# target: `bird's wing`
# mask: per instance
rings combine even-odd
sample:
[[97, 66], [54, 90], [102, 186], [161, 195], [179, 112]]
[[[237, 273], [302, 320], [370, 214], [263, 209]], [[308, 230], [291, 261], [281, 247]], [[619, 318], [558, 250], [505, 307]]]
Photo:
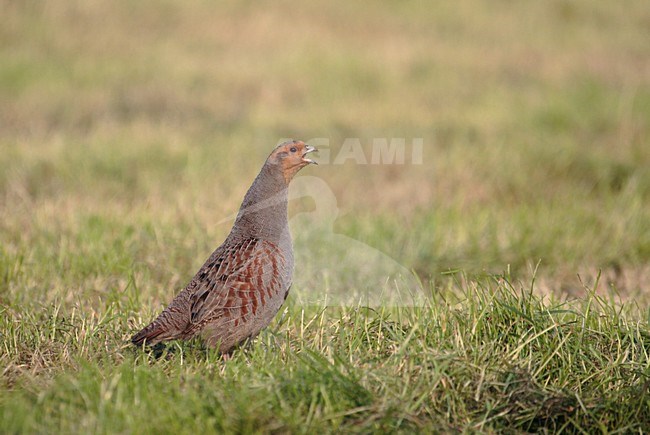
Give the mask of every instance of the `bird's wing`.
[[226, 248], [221, 255], [201, 269], [195, 278], [197, 287], [190, 299], [190, 322], [187, 332], [196, 331], [209, 322], [221, 318], [225, 321], [239, 319], [237, 323], [245, 321], [256, 314], [257, 310], [280, 292], [283, 286], [282, 277], [286, 262], [280, 250], [275, 244], [265, 241], [250, 239]]

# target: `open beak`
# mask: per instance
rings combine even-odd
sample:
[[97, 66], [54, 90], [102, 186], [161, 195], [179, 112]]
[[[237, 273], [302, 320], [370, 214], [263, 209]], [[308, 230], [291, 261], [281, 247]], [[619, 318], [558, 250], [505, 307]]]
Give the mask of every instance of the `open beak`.
[[302, 157], [302, 161], [308, 164], [313, 164], [317, 165], [319, 164], [315, 161], [311, 159], [305, 157], [307, 154], [319, 151], [314, 147], [306, 144], [305, 148], [305, 152], [304, 152]]

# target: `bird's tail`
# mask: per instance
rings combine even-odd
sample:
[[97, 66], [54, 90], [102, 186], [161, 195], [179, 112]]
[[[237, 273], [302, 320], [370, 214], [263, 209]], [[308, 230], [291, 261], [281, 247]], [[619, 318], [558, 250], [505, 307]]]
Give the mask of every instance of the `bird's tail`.
[[132, 344], [139, 347], [143, 345], [152, 346], [166, 340], [174, 339], [174, 334], [157, 321], [154, 321], [137, 333], [131, 337]]
[[139, 346], [145, 345], [152, 346], [167, 340], [171, 340], [184, 337], [184, 332], [190, 320], [189, 317], [190, 308], [189, 303], [189, 293], [186, 289], [177, 296], [172, 302], [155, 320], [140, 331], [131, 337], [131, 341], [134, 345]]

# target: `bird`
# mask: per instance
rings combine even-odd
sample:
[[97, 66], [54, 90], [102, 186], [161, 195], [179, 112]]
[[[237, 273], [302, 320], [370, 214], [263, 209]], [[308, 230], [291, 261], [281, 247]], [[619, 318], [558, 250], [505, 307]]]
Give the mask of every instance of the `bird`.
[[226, 355], [246, 340], [252, 339], [271, 322], [287, 298], [293, 279], [294, 260], [292, 242], [288, 224], [288, 186], [296, 174], [304, 167], [318, 163], [306, 156], [318, 149], [298, 140], [291, 140], [282, 143], [271, 152], [251, 186], [245, 195], [232, 228], [225, 240], [209, 257], [183, 290], [177, 295], [155, 320], [131, 337], [131, 342], [136, 346], [152, 346], [168, 340], [188, 340], [198, 336], [202, 338], [207, 347], [218, 349], [219, 353]]

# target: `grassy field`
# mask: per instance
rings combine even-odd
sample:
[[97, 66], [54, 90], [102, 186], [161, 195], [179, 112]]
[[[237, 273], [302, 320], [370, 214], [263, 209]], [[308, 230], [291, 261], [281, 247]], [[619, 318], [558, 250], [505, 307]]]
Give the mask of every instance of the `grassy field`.
[[[465, 1], [437, 5], [421, 2], [277, 2], [270, 6], [236, 1], [0, 1], [0, 265], [0, 433], [138, 433], [374, 431], [579, 432], [650, 431], [650, 7], [644, 1]], [[159, 356], [129, 347], [128, 336], [151, 320], [187, 281], [229, 231], [231, 216], [271, 148], [285, 137], [319, 140], [331, 163], [305, 169], [300, 175], [322, 187], [289, 204], [297, 254], [296, 284], [284, 310], [259, 338], [226, 361], [197, 342], [173, 343]], [[360, 285], [364, 254], [339, 269], [341, 245], [382, 255], [416, 274], [432, 300], [424, 306], [410, 308], [308, 305], [299, 295], [350, 291]], [[347, 139], [358, 139], [368, 157], [375, 138], [423, 139], [422, 164], [333, 164]], [[372, 278], [384, 282], [387, 270], [377, 266]]]

